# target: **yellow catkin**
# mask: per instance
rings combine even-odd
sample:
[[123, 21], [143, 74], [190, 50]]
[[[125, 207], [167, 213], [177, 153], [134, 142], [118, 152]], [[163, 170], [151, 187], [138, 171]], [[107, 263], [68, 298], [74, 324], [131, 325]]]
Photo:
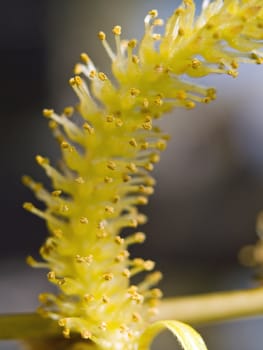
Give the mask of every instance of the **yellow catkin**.
[[[98, 37], [112, 61], [113, 82], [103, 73], [98, 71], [86, 53], [80, 55], [81, 62], [77, 67], [77, 75], [68, 81], [81, 101], [76, 108], [66, 107], [60, 116], [51, 109], [45, 109], [42, 114], [51, 121], [49, 125], [61, 147], [62, 167], [58, 170], [51, 166], [48, 159], [37, 154], [36, 160], [50, 178], [52, 190], [48, 190], [28, 177], [24, 177], [23, 181], [46, 206], [46, 210], [40, 210], [30, 203], [25, 203], [24, 208], [46, 220], [50, 235], [39, 251], [45, 263], [37, 263], [31, 256], [28, 260], [31, 265], [40, 267], [44, 264], [49, 270], [47, 278], [60, 289], [59, 295], [53, 294], [49, 297], [41, 297], [41, 313], [58, 321], [66, 339], [76, 332], [83, 338], [95, 342], [103, 349], [137, 350], [140, 336], [152, 321], [152, 317], [158, 308], [157, 301], [163, 294], [153, 286], [160, 281], [161, 275], [158, 271], [147, 274], [137, 286], [132, 284], [130, 278], [136, 274], [154, 269], [154, 264], [152, 260], [131, 259], [127, 248], [131, 244], [144, 242], [145, 234], [139, 231], [123, 239], [122, 230], [127, 227], [134, 228], [146, 221], [146, 217], [140, 214], [137, 206], [146, 204], [148, 196], [153, 193], [154, 179], [147, 173], [152, 171], [166, 145], [168, 138], [154, 124], [154, 120], [173, 108], [193, 109], [198, 102], [207, 103], [215, 99], [216, 93], [214, 89], [193, 84], [193, 78], [200, 78], [213, 73], [237, 77], [239, 64], [244, 62], [262, 64], [263, 16], [262, 1], [256, 0], [223, 0], [205, 1], [201, 15], [195, 17], [195, 5], [193, 1], [185, 0], [181, 6], [166, 22], [158, 18], [158, 10], [150, 10], [145, 19], [145, 35], [139, 43], [134, 39], [127, 41], [121, 40], [122, 30], [120, 26], [115, 26], [112, 31], [115, 40], [116, 52], [109, 45], [104, 32], [99, 32]], [[74, 124], [74, 118], [68, 119], [77, 111], [83, 123]], [[165, 24], [162, 36], [155, 32], [155, 27]]]

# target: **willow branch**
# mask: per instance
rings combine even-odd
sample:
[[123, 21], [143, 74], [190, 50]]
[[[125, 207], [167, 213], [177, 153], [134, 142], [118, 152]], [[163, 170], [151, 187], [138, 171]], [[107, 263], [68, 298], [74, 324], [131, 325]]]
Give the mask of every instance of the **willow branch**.
[[27, 313], [23, 314], [16, 314], [0, 315], [0, 340], [23, 339], [32, 339], [51, 338], [61, 336], [61, 329], [56, 322], [50, 319], [46, 319], [35, 313]]
[[262, 315], [263, 313], [263, 287], [254, 289], [226, 292], [222, 292], [207, 294], [192, 296], [173, 298], [164, 299], [161, 303], [159, 308], [160, 312], [157, 318], [158, 320], [163, 319], [174, 319], [193, 324], [198, 324], [215, 322]]

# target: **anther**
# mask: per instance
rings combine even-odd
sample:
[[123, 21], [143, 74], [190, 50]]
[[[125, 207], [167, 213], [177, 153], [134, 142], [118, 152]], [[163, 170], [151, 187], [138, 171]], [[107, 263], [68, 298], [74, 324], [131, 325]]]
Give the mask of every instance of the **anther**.
[[127, 169], [133, 173], [136, 173], [137, 171], [137, 169], [136, 164], [131, 162], [132, 163], [129, 163], [126, 167]]
[[130, 278], [131, 274], [129, 270], [130, 269], [125, 268], [127, 269], [125, 269], [122, 271], [122, 275], [127, 278]]
[[113, 200], [113, 203], [117, 204], [115, 203], [118, 203], [120, 200], [120, 196], [119, 195], [115, 195], [113, 198], [112, 202]]
[[132, 61], [134, 64], [138, 64], [139, 62], [140, 61], [138, 56], [137, 55], [133, 55], [132, 57]]
[[105, 295], [102, 296], [102, 301], [104, 304], [108, 304], [110, 300], [109, 297], [108, 297]]
[[185, 30], [183, 28], [179, 28], [178, 30], [178, 34], [181, 36], [183, 36], [185, 34]]
[[141, 317], [140, 314], [139, 314], [135, 312], [132, 314], [132, 321], [135, 322], [140, 322], [141, 321]]
[[62, 333], [65, 338], [69, 338], [70, 336], [70, 329], [69, 328], [65, 328], [62, 332]]
[[119, 236], [116, 236], [114, 240], [115, 240], [115, 242], [119, 245], [123, 245], [124, 243], [124, 239]]
[[95, 299], [93, 295], [91, 294], [85, 294], [83, 298], [85, 302], [89, 303], [90, 302], [91, 302]]
[[113, 182], [113, 178], [108, 176], [105, 176], [104, 178], [104, 182], [107, 183], [112, 183]]
[[146, 197], [140, 196], [136, 198], [136, 204], [140, 205], [144, 205], [148, 204], [148, 199]]
[[34, 208], [35, 208], [33, 204], [29, 202], [25, 202], [23, 205], [23, 208], [26, 210], [31, 212]]
[[97, 74], [95, 70], [91, 70], [89, 74], [89, 78], [92, 79], [94, 79], [95, 78]]
[[187, 109], [191, 109], [195, 108], [195, 103], [192, 101], [187, 101], [185, 104], [185, 105]]
[[151, 130], [152, 128], [152, 123], [149, 121], [147, 121], [142, 124], [142, 128], [146, 130]]
[[140, 94], [140, 90], [136, 88], [131, 88], [129, 92], [130, 92], [131, 96], [135, 96], [135, 97], [139, 95]]
[[121, 26], [117, 25], [115, 26], [114, 26], [112, 30], [113, 34], [118, 35], [118, 36], [121, 35]]
[[98, 73], [98, 78], [102, 81], [106, 81], [108, 79], [105, 73], [101, 72]]
[[123, 121], [119, 118], [116, 118], [115, 124], [117, 127], [121, 127], [123, 125]]
[[91, 124], [89, 124], [86, 122], [85, 122], [82, 127], [87, 131], [88, 131], [89, 134], [94, 134], [94, 128], [89, 125]]
[[104, 208], [105, 212], [106, 212], [110, 214], [113, 214], [114, 212], [114, 207], [110, 206], [107, 206]]
[[49, 273], [48, 271], [47, 277], [49, 281], [55, 281], [56, 280], [56, 276], [54, 271], [50, 271]]
[[92, 333], [90, 331], [86, 330], [85, 330], [81, 332], [81, 337], [84, 339], [91, 339], [92, 337]]
[[148, 12], [148, 13], [152, 18], [156, 18], [158, 15], [158, 11], [155, 9], [153, 9]]
[[108, 161], [107, 164], [107, 168], [111, 170], [115, 170], [116, 168], [116, 163], [113, 161]]
[[110, 123], [114, 122], [115, 119], [113, 115], [107, 115], [106, 118], [106, 122]]
[[114, 276], [113, 277], [113, 273], [109, 272], [111, 273], [106, 273], [102, 275], [104, 276], [102, 276], [105, 281], [111, 281], [112, 280]]
[[80, 59], [81, 59], [83, 63], [88, 64], [89, 60], [90, 62], [89, 56], [85, 53], [81, 53], [80, 55]]
[[107, 326], [106, 322], [102, 322], [99, 326], [99, 329], [103, 330], [101, 331], [106, 331], [107, 327]]
[[51, 232], [53, 233], [55, 237], [60, 238], [63, 236], [63, 233], [61, 229], [57, 228], [58, 229], [55, 229]]
[[135, 139], [133, 137], [129, 142], [129, 144], [133, 147], [137, 147], [137, 143]]
[[75, 180], [76, 183], [80, 184], [84, 184], [85, 182], [83, 178], [81, 177], [77, 177]]
[[80, 219], [80, 223], [83, 224], [88, 224], [89, 222], [88, 218], [86, 217], [81, 217]]
[[150, 161], [153, 163], [158, 163], [160, 161], [160, 157], [159, 154], [152, 154], [150, 158]]
[[229, 70], [228, 69], [227, 74], [233, 77], [234, 78], [236, 78], [238, 76], [238, 72], [234, 70]]
[[54, 110], [52, 109], [44, 109], [42, 112], [43, 116], [49, 118], [54, 114]]
[[194, 69], [198, 69], [201, 65], [201, 63], [198, 59], [194, 58], [191, 63], [191, 67]]
[[128, 43], [128, 47], [133, 48], [135, 48], [137, 44], [137, 40], [135, 39], [131, 39]]
[[144, 265], [143, 265], [146, 271], [150, 271], [154, 268], [155, 264], [154, 261], [150, 260], [148, 260], [144, 262]]
[[48, 164], [48, 159], [43, 157], [39, 155], [38, 154], [35, 158], [37, 163], [40, 165], [43, 165]]
[[161, 34], [157, 33], [156, 33], [152, 34], [152, 36], [153, 40], [157, 41], [161, 39]]
[[149, 143], [147, 142], [143, 142], [140, 146], [141, 149], [143, 150], [147, 150], [149, 147]]
[[151, 295], [151, 297], [158, 299], [162, 298], [163, 294], [161, 290], [159, 288], [155, 288], [150, 291]]
[[106, 34], [102, 31], [101, 30], [98, 34], [98, 38], [102, 41], [104, 41], [106, 38]]
[[137, 232], [134, 234], [134, 238], [135, 242], [139, 243], [143, 243], [145, 241], [146, 237], [146, 235], [142, 232]]
[[164, 24], [164, 23], [163, 19], [159, 18], [157, 18], [153, 21], [153, 25], [156, 26], [163, 26]]
[[65, 318], [61, 318], [60, 320], [59, 318], [58, 325], [61, 327], [65, 327], [66, 325], [66, 319]]
[[92, 263], [93, 259], [93, 255], [84, 256], [76, 255], [75, 258], [77, 263], [84, 263], [88, 264], [88, 265]]

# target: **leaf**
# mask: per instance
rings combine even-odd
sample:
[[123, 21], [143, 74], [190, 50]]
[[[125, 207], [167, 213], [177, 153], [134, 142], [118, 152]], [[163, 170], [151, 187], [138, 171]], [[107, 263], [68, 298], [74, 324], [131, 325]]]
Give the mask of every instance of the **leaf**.
[[147, 327], [147, 328], [140, 338], [138, 350], [147, 350], [149, 349], [154, 338], [162, 331], [166, 329], [170, 330], [176, 337], [179, 343], [184, 350], [208, 350], [202, 338], [197, 331], [190, 326], [184, 323], [178, 321], [170, 320], [159, 321], [154, 323]]

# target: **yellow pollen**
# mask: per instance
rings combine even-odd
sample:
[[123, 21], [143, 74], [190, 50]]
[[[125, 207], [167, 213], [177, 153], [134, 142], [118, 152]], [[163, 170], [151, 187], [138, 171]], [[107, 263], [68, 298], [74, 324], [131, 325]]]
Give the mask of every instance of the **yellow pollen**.
[[50, 118], [54, 113], [54, 110], [52, 109], [43, 109], [42, 113], [44, 117]]
[[104, 177], [104, 182], [107, 183], [112, 183], [113, 182], [113, 178], [108, 176]]
[[98, 38], [102, 41], [104, 41], [106, 38], [106, 34], [102, 31], [101, 30], [98, 34]]
[[228, 69], [227, 74], [233, 77], [234, 78], [236, 78], [238, 76], [238, 72], [234, 70], [229, 70]]
[[76, 183], [80, 184], [84, 184], [85, 182], [83, 178], [81, 177], [77, 177], [75, 180]]
[[131, 274], [129, 270], [127, 268], [122, 271], [122, 275], [127, 278], [130, 278]]
[[132, 321], [135, 322], [140, 322], [141, 321], [141, 317], [139, 313], [134, 312], [132, 315]]
[[106, 81], [107, 79], [107, 77], [105, 73], [101, 72], [98, 73], [98, 78], [102, 81]]
[[92, 337], [92, 333], [87, 330], [85, 330], [81, 332], [81, 337], [84, 339], [91, 339]]
[[105, 295], [102, 296], [102, 301], [104, 304], [108, 304], [110, 300], [109, 297], [108, 297]]
[[89, 60], [90, 62], [89, 56], [85, 53], [81, 53], [80, 55], [80, 59], [81, 59], [83, 63], [88, 64]]
[[106, 115], [106, 120], [108, 123], [112, 123], [115, 119], [113, 115], [108, 115], [107, 117]]
[[154, 33], [152, 36], [153, 40], [157, 41], [161, 39], [161, 34], [158, 33]]
[[52, 231], [55, 237], [60, 238], [63, 236], [63, 233], [61, 229], [55, 229]]
[[117, 195], [115, 196], [114, 196], [112, 201], [114, 202], [112, 203], [118, 203], [120, 201], [120, 197], [121, 196]]
[[163, 26], [164, 24], [164, 23], [163, 19], [159, 18], [157, 18], [153, 21], [153, 25], [156, 26]]
[[93, 127], [89, 124], [86, 122], [85, 122], [82, 127], [85, 129], [83, 130], [85, 130], [90, 134], [94, 134], [95, 131]]
[[119, 35], [117, 36], [121, 35], [121, 26], [117, 25], [113, 27], [112, 31], [114, 35]]
[[113, 161], [108, 161], [107, 164], [107, 168], [111, 170], [115, 170], [117, 166], [115, 162]]
[[111, 281], [112, 280], [114, 276], [113, 277], [113, 273], [104, 273], [106, 274], [102, 274], [104, 275], [102, 276], [105, 281]]
[[91, 70], [89, 74], [89, 78], [91, 78], [92, 79], [96, 77], [97, 73], [95, 70]]
[[88, 218], [86, 217], [81, 217], [80, 219], [80, 223], [83, 224], [88, 224], [89, 222]]
[[115, 238], [115, 242], [119, 245], [123, 245], [124, 243], [124, 239], [119, 236], [116, 236]]
[[128, 47], [133, 48], [135, 48], [137, 44], [137, 40], [135, 39], [131, 39], [128, 43]]
[[72, 116], [74, 112], [74, 108], [70, 106], [66, 107], [65, 107], [63, 111], [63, 114], [68, 117], [71, 117]]
[[146, 235], [142, 232], [136, 232], [134, 236], [135, 241], [139, 243], [143, 243], [145, 241], [146, 237]]
[[47, 276], [48, 280], [52, 281], [56, 280], [56, 276], [54, 271], [49, 271], [51, 272], [48, 272]]
[[131, 88], [130, 91], [131, 96], [138, 96], [140, 94], [140, 90], [136, 88]]
[[35, 158], [37, 163], [40, 165], [45, 165], [49, 163], [47, 158], [45, 158], [39, 155], [38, 154]]
[[194, 69], [198, 69], [201, 65], [201, 63], [198, 59], [194, 58], [191, 63], [191, 67]]
[[137, 55], [133, 55], [132, 58], [132, 62], [136, 64], [140, 63], [138, 62], [140, 61], [138, 56]]
[[136, 173], [137, 171], [137, 169], [136, 164], [132, 163], [130, 163], [125, 167], [133, 173]]
[[129, 144], [133, 147], [137, 147], [137, 143], [135, 139], [133, 137], [129, 142]]
[[187, 101], [185, 104], [186, 108], [191, 109], [193, 109], [195, 107], [195, 103], [192, 101]]
[[148, 13], [152, 18], [156, 18], [158, 15], [158, 11], [155, 9], [153, 9], [148, 12]]
[[178, 31], [179, 36], [183, 36], [185, 34], [185, 30], [183, 28], [179, 28]]
[[114, 212], [114, 208], [111, 206], [106, 206], [105, 208], [105, 212], [110, 213], [108, 214], [113, 214]]
[[91, 294], [85, 294], [83, 298], [84, 298], [84, 301], [88, 303], [93, 301], [95, 299], [93, 295]]

